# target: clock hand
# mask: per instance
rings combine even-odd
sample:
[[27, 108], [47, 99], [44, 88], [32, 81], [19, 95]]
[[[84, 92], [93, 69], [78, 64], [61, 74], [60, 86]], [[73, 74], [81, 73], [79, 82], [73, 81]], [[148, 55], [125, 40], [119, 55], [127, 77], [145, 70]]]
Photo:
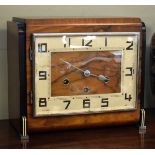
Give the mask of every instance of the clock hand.
[[[90, 73], [91, 76], [97, 77], [97, 79], [106, 83], [110, 80], [109, 79], [107, 76], [101, 75], [97, 75]], [[86, 70], [84, 72], [85, 72], [90, 70]], [[84, 73], [84, 74], [85, 74], [86, 73]]]
[[71, 66], [76, 69], [82, 72], [83, 72], [85, 71], [81, 69], [66, 61], [62, 59], [59, 59], [68, 65]]
[[98, 78], [99, 80], [105, 82], [106, 84], [109, 80], [109, 77], [103, 75], [99, 75]]
[[87, 77], [92, 76], [97, 77], [97, 79], [106, 83], [110, 80], [109, 79], [107, 76], [101, 75], [97, 75], [93, 74], [88, 70], [83, 70], [76, 66], [75, 66], [72, 64], [62, 59], [59, 59], [68, 65], [71, 66], [76, 69], [82, 72], [83, 72], [84, 76]]

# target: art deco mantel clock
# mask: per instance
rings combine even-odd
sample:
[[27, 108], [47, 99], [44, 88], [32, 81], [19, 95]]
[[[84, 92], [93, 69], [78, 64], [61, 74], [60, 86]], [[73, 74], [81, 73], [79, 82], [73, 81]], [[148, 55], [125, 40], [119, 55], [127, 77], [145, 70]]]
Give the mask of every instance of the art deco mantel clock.
[[8, 22], [8, 55], [9, 99], [9, 109], [10, 119], [12, 123], [24, 137], [31, 132], [64, 129], [92, 127], [135, 123], [139, 121], [140, 117], [140, 109], [143, 103], [141, 96], [143, 96], [142, 86], [143, 60], [142, 58], [144, 53], [145, 39], [144, 32], [145, 27], [139, 18], [93, 18], [41, 19], [35, 19], [13, 18], [12, 22]]

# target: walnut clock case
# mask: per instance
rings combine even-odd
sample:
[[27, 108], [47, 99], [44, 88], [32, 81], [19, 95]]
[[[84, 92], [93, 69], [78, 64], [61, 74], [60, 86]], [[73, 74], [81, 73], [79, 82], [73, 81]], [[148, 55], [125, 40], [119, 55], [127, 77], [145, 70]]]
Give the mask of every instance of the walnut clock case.
[[143, 108], [143, 86], [142, 79], [144, 72], [142, 69], [144, 64], [145, 44], [145, 24], [138, 18], [71, 18], [61, 19], [55, 18], [49, 19], [13, 18], [12, 22], [8, 22], [8, 73], [9, 81], [8, 85], [9, 93], [9, 113], [10, 121], [22, 136], [26, 136], [29, 133], [37, 131], [58, 130], [64, 129], [92, 127], [114, 125], [137, 123], [140, 119], [140, 109]]

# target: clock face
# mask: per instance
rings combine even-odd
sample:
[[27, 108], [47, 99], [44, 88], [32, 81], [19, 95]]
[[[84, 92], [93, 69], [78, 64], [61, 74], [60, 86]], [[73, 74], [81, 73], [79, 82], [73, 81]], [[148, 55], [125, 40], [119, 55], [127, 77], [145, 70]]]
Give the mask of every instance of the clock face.
[[111, 111], [116, 111], [133, 110], [137, 108], [137, 82], [138, 78], [139, 40], [139, 33], [130, 32], [126, 33], [127, 32], [121, 33], [113, 32], [109, 33], [38, 33], [33, 34], [33, 92], [34, 116], [61, 115], [79, 114], [100, 113]]

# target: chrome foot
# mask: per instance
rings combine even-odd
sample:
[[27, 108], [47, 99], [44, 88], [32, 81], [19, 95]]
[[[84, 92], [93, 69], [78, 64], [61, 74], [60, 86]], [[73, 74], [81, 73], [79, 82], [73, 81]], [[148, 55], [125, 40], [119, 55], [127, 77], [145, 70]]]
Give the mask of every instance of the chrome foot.
[[143, 109], [141, 109], [141, 125], [139, 127], [139, 134], [145, 134], [146, 132], [145, 119], [145, 110]]
[[29, 140], [29, 137], [27, 133], [27, 119], [24, 115], [22, 118], [22, 129], [21, 140]]

